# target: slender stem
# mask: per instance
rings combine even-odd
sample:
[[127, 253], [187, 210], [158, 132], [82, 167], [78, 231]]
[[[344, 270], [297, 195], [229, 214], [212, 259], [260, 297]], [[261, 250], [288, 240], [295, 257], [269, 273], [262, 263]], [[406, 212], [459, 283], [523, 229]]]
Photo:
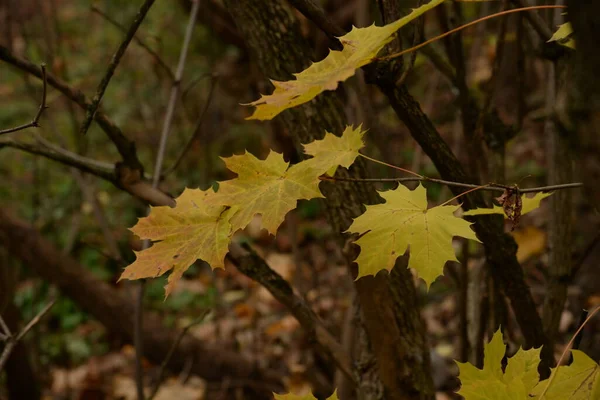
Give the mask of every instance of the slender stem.
[[566, 8], [566, 6], [554, 5], [543, 5], [539, 6], [533, 6], [507, 10], [483, 17], [460, 26], [442, 34], [432, 38], [420, 44], [397, 53], [382, 57], [376, 57], [372, 60], [383, 61], [393, 59], [417, 50], [429, 44], [452, 34], [466, 28], [481, 22], [497, 17], [514, 13], [532, 10], [545, 9]]
[[472, 188], [466, 191], [461, 193], [439, 205], [442, 206], [443, 206], [449, 203], [450, 203], [456, 199], [471, 192], [482, 189], [490, 185], [488, 184], [489, 185], [485, 185], [474, 188]]
[[[154, 51], [151, 47], [138, 37], [135, 34], [132, 39], [137, 43], [151, 55], [158, 64], [169, 76], [174, 81], [174, 74], [170, 67], [166, 64], [159, 54]], [[101, 16], [107, 21], [119, 29], [125, 32], [127, 31], [127, 28], [122, 25], [104, 12], [98, 8], [94, 5], [91, 5], [91, 10]]]
[[174, 353], [177, 348], [188, 331], [194, 326], [202, 322], [208, 314], [210, 310], [202, 310], [199, 316], [193, 321], [184, 327], [173, 343], [166, 356], [163, 360], [160, 366], [158, 377], [151, 393], [146, 400], [153, 400], [156, 395], [157, 394], [163, 379], [164, 373], [168, 364]]
[[[449, 186], [478, 189], [488, 191], [504, 192], [508, 188], [512, 188], [511, 186], [493, 183], [483, 186], [456, 182], [426, 177], [415, 178], [411, 177], [405, 178], [345, 178], [331, 177], [326, 175], [320, 177], [321, 180], [334, 181], [365, 182], [377, 183], [394, 182], [413, 182], [417, 181], [428, 182], [432, 182]], [[558, 190], [577, 188], [583, 187], [583, 183], [569, 183], [567, 184], [552, 185], [540, 187], [528, 188], [523, 189], [519, 188], [519, 193], [527, 193], [546, 192]]]
[[5, 340], [6, 341], [3, 352], [0, 356], [0, 370], [1, 372], [14, 348], [19, 341], [41, 320], [52, 307], [55, 303], [57, 301], [53, 299], [15, 336], [11, 335], [9, 330], [1, 316], [0, 317], [0, 324], [6, 333]]
[[85, 119], [80, 129], [80, 135], [85, 135], [89, 128], [98, 108], [109, 83], [118, 65], [128, 46], [145, 17], [150, 8], [153, 4], [155, 0], [145, 0], [145, 1], [139, 10], [132, 24], [128, 29], [122, 42], [113, 56], [105, 73], [97, 88], [96, 94], [87, 110]]
[[543, 400], [544, 397], [557, 374], [558, 370], [561, 366], [561, 364], [567, 352], [571, 349], [574, 342], [576, 338], [583, 328], [594, 315], [600, 310], [600, 305], [593, 310], [577, 330], [565, 348], [558, 361], [557, 366], [548, 380], [544, 390], [540, 396], [538, 400]]
[[31, 122], [26, 124], [21, 125], [16, 127], [0, 130], [0, 135], [18, 131], [26, 129], [30, 127], [39, 127], [39, 120], [41, 117], [44, 110], [48, 108], [46, 104], [47, 90], [47, 83], [46, 68], [45, 64], [41, 64], [41, 73], [42, 77], [43, 85], [42, 99], [38, 110], [35, 116]]
[[193, 4], [185, 34], [177, 69], [175, 75], [175, 80], [172, 85], [169, 102], [167, 106], [166, 114], [163, 125], [162, 130], [153, 179], [153, 186], [157, 187], [160, 180], [162, 166], [166, 147], [166, 142], [169, 135], [173, 119], [175, 107], [179, 95], [180, 85], [191, 39], [196, 19], [200, 6], [199, 1], [195, 0]]
[[384, 162], [370, 157], [365, 155], [359, 152], [359, 156], [376, 163], [390, 167], [413, 175], [422, 179], [424, 178], [423, 176], [419, 174], [409, 170], [390, 164]]
[[[200, 6], [200, 2], [195, 0], [190, 15], [183, 42], [179, 60], [172, 87], [165, 117], [161, 133], [160, 142], [156, 159], [154, 173], [152, 181], [152, 188], [157, 189], [160, 182], [161, 172], [167, 140], [171, 129], [175, 108], [179, 94], [180, 85], [191, 40], [193, 31]], [[144, 288], [144, 281], [141, 281], [138, 286], [135, 309], [134, 328], [134, 341], [136, 352], [136, 384], [138, 396], [138, 400], [144, 400], [143, 383], [143, 371], [141, 362], [143, 355], [143, 349], [142, 345], [143, 341], [143, 310]], [[149, 240], [144, 240], [143, 245], [143, 249], [147, 249], [150, 244]]]
[[189, 151], [200, 132], [200, 130], [205, 120], [206, 115], [212, 100], [218, 77], [214, 75], [212, 80], [211, 78], [211, 83], [209, 91], [208, 96], [200, 116], [197, 121], [193, 132], [188, 141], [182, 150], [176, 161], [163, 173], [162, 178], [173, 172], [178, 167]]

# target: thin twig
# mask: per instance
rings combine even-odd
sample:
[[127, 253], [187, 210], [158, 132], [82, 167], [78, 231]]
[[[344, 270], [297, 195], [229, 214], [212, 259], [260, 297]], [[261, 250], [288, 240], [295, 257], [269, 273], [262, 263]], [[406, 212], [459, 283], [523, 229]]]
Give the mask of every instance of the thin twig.
[[41, 64], [41, 72], [43, 84], [43, 88], [42, 99], [38, 110], [35, 116], [32, 121], [26, 124], [11, 128], [0, 130], [0, 135], [18, 131], [26, 129], [32, 127], [39, 127], [39, 120], [41, 117], [44, 110], [48, 108], [46, 104], [47, 89], [46, 64]]
[[180, 86], [190, 43], [196, 19], [200, 6], [199, 1], [195, 0], [192, 9], [186, 30], [174, 81], [171, 90], [170, 97], [162, 130], [153, 179], [153, 185], [157, 186], [160, 181], [160, 172], [162, 168], [167, 139], [171, 128], [176, 103], [179, 96]]
[[[450, 186], [466, 188], [473, 188], [488, 191], [504, 192], [508, 188], [515, 188], [511, 186], [491, 183], [485, 187], [478, 185], [455, 182], [426, 177], [390, 178], [341, 178], [324, 175], [318, 179], [329, 181], [367, 182], [375, 183], [392, 182], [413, 182], [417, 181], [438, 183]], [[522, 189], [518, 188], [520, 193], [526, 193], [547, 192], [551, 191], [583, 187], [583, 183], [569, 183], [567, 184], [552, 185], [548, 186]]]
[[[98, 110], [93, 118], [114, 144], [122, 158], [124, 163], [130, 168], [139, 170], [143, 170], [143, 167], [137, 156], [136, 152], [135, 143], [131, 141], [125, 136], [121, 130], [102, 110]], [[91, 106], [91, 102], [80, 90], [73, 87], [58, 77], [48, 72], [47, 74], [47, 81], [49, 85], [55, 88], [83, 109], [86, 110]], [[4, 46], [0, 45], [0, 59], [30, 74], [42, 79], [42, 75], [37, 65], [17, 56]]]
[[161, 363], [157, 379], [153, 389], [150, 395], [146, 400], [153, 400], [157, 393], [161, 385], [166, 368], [175, 351], [189, 330], [194, 326], [202, 322], [211, 310], [202, 310], [198, 317], [193, 321], [184, 327], [176, 339], [173, 343], [166, 356]]
[[[164, 62], [158, 53], [157, 53], [148, 45], [135, 34], [132, 39], [148, 52], [157, 63], [169, 76], [171, 80], [174, 80], [175, 78], [174, 74], [170, 67]], [[94, 5], [91, 5], [91, 10], [101, 16], [107, 21], [119, 29], [125, 32], [127, 31], [127, 28], [122, 25], [104, 12], [98, 8]]]
[[127, 31], [123, 40], [111, 60], [104, 76], [97, 87], [96, 94], [92, 100], [92, 102], [88, 108], [84, 121], [80, 129], [79, 135], [85, 135], [89, 128], [109, 83], [118, 65], [128, 46], [145, 17], [150, 8], [153, 4], [155, 0], [145, 0], [144, 4], [140, 8], [133, 22]]
[[533, 6], [507, 10], [483, 17], [465, 24], [425, 41], [418, 45], [390, 55], [381, 57], [375, 57], [372, 61], [383, 61], [393, 59], [417, 50], [425, 46], [454, 33], [476, 24], [493, 18], [514, 13], [527, 11], [530, 10], [545, 9], [566, 8], [566, 6], [552, 5], [542, 5], [540, 6]]
[[330, 356], [333, 361], [355, 387], [359, 385], [353, 373], [353, 366], [351, 358], [347, 352], [334, 336], [330, 334], [320, 319], [302, 298], [297, 295], [291, 285], [267, 264], [249, 245], [232, 243], [227, 258], [231, 260], [238, 270], [263, 286], [280, 302], [287, 307], [290, 313], [297, 319], [301, 326], [307, 333], [311, 341], [318, 345], [320, 349]]
[[413, 175], [419, 178], [420, 179], [425, 178], [421, 175], [412, 171], [393, 165], [376, 159], [372, 158], [361, 153], [358, 155], [368, 160], [388, 167], [402, 171]]
[[579, 327], [565, 348], [558, 361], [557, 365], [549, 379], [547, 381], [545, 388], [539, 397], [539, 400], [543, 399], [556, 376], [563, 360], [566, 354], [571, 348], [577, 337], [583, 328], [594, 315], [600, 310], [600, 305], [593, 310], [585, 320]]
[[[411, 47], [415, 47], [419, 42], [422, 38], [424, 29], [424, 20], [425, 16], [423, 15], [417, 19], [414, 23], [413, 42]], [[418, 52], [416, 51], [411, 54], [410, 61], [408, 65], [404, 70], [402, 74], [396, 83], [397, 87], [403, 84], [414, 67], [416, 60]], [[419, 0], [414, 8], [418, 8], [422, 6], [423, 0]]]
[[0, 149], [3, 147], [12, 147], [32, 154], [36, 154], [58, 162], [64, 165], [74, 167], [82, 171], [99, 177], [112, 183], [116, 183], [114, 176], [114, 165], [87, 158], [54, 145], [51, 148], [41, 141], [39, 145], [10, 139], [4, 139], [0, 141]]
[[5, 331], [5, 346], [3, 351], [0, 357], [0, 372], [2, 370], [16, 344], [41, 320], [52, 307], [56, 301], [54, 298], [15, 336], [11, 335], [9, 330], [5, 322], [0, 315], [0, 323]]
[[205, 103], [200, 116], [197, 121], [193, 132], [185, 146], [183, 148], [176, 161], [162, 174], [162, 179], [168, 175], [178, 168], [178, 167], [189, 151], [191, 149], [194, 142], [197, 138], [200, 132], [200, 130], [205, 120], [205, 117], [211, 103], [218, 78], [216, 75], [213, 75], [213, 79], [211, 79], [211, 84], [209, 90], [208, 96]]
[[[180, 85], [194, 28], [200, 5], [199, 0], [194, 0], [183, 42], [178, 64], [173, 83], [161, 133], [160, 142], [157, 154], [152, 182], [152, 188], [157, 190], [159, 185], [161, 176], [161, 172], [167, 140], [169, 136], [172, 124], [175, 108], [179, 94]], [[141, 361], [143, 356], [143, 313], [144, 281], [140, 281], [135, 302], [136, 301], [134, 321], [134, 344], [136, 352], [135, 358], [136, 370], [136, 383], [138, 400], [144, 400], [143, 383], [143, 370]], [[150, 240], [144, 240], [142, 248], [147, 249], [150, 244]]]

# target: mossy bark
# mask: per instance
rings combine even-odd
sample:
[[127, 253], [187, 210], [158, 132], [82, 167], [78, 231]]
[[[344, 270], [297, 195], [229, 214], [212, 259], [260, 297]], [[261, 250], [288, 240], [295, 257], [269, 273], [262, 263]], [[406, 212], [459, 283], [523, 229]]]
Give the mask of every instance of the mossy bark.
[[[358, 327], [357, 342], [360, 350], [354, 360], [359, 386], [357, 396], [362, 399], [430, 399], [435, 395], [430, 372], [429, 353], [425, 337], [425, 328], [419, 312], [416, 292], [411, 274], [405, 267], [399, 265], [389, 274], [383, 272], [374, 277], [363, 277], [355, 283], [361, 323]], [[298, 21], [287, 6], [279, 0], [226, 0], [226, 5], [247, 43], [249, 48], [267, 78], [278, 80], [293, 79], [292, 73], [300, 72], [310, 64], [312, 52], [300, 31]], [[307, 143], [323, 137], [326, 131], [339, 134], [343, 131], [346, 121], [341, 101], [336, 93], [329, 92], [320, 95], [309, 103], [284, 112], [278, 118], [297, 143]], [[363, 204], [373, 204], [380, 201], [376, 191], [367, 185], [348, 182], [322, 183], [321, 189], [327, 198], [326, 202], [331, 224], [336, 231], [343, 232], [350, 224], [352, 219], [364, 211]], [[359, 158], [350, 171], [338, 171], [339, 176], [354, 177], [364, 176], [364, 165]]]

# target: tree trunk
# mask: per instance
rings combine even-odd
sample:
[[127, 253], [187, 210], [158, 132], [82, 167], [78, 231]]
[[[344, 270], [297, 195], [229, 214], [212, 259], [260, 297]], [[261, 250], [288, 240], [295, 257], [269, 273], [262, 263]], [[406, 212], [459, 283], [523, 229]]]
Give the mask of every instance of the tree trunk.
[[[430, 371], [429, 353], [425, 337], [425, 328], [418, 309], [417, 298], [412, 276], [405, 265], [398, 265], [391, 274], [380, 273], [376, 276], [362, 278], [355, 282], [361, 325], [357, 327], [357, 338], [359, 354], [355, 359], [357, 379], [360, 383], [359, 399], [424, 399], [433, 398], [434, 392]], [[278, 80], [288, 80], [293, 78], [292, 73], [300, 72], [307, 67], [312, 59], [312, 52], [300, 32], [298, 21], [286, 6], [278, 0], [226, 0], [227, 7], [266, 77]], [[285, 111], [278, 117], [296, 142], [306, 143], [323, 137], [326, 131], [339, 134], [343, 131], [346, 121], [341, 101], [335, 93], [324, 93], [308, 104]], [[326, 202], [330, 221], [335, 230], [342, 232], [350, 225], [352, 219], [364, 211], [363, 204], [373, 204], [379, 201], [376, 191], [365, 184], [343, 182], [327, 183], [320, 184], [327, 198]], [[360, 158], [349, 171], [338, 171], [339, 176], [364, 177], [364, 166]]]

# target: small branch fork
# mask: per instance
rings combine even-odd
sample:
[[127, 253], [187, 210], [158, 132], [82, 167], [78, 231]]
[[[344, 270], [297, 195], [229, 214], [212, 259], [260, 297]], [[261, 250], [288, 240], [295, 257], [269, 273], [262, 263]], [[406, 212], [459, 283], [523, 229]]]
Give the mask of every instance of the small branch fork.
[[2, 317], [0, 315], [0, 341], [5, 342], [4, 350], [0, 356], [0, 370], [1, 372], [15, 346], [45, 315], [52, 307], [55, 304], [56, 300], [52, 300], [16, 335], [13, 335]]
[[38, 111], [32, 121], [26, 124], [11, 128], [0, 130], [0, 135], [18, 131], [26, 129], [32, 127], [39, 127], [39, 121], [44, 111], [48, 108], [46, 104], [47, 88], [46, 65], [42, 63], [41, 68], [41, 72], [43, 83], [43, 90], [41, 103], [39, 107]]

